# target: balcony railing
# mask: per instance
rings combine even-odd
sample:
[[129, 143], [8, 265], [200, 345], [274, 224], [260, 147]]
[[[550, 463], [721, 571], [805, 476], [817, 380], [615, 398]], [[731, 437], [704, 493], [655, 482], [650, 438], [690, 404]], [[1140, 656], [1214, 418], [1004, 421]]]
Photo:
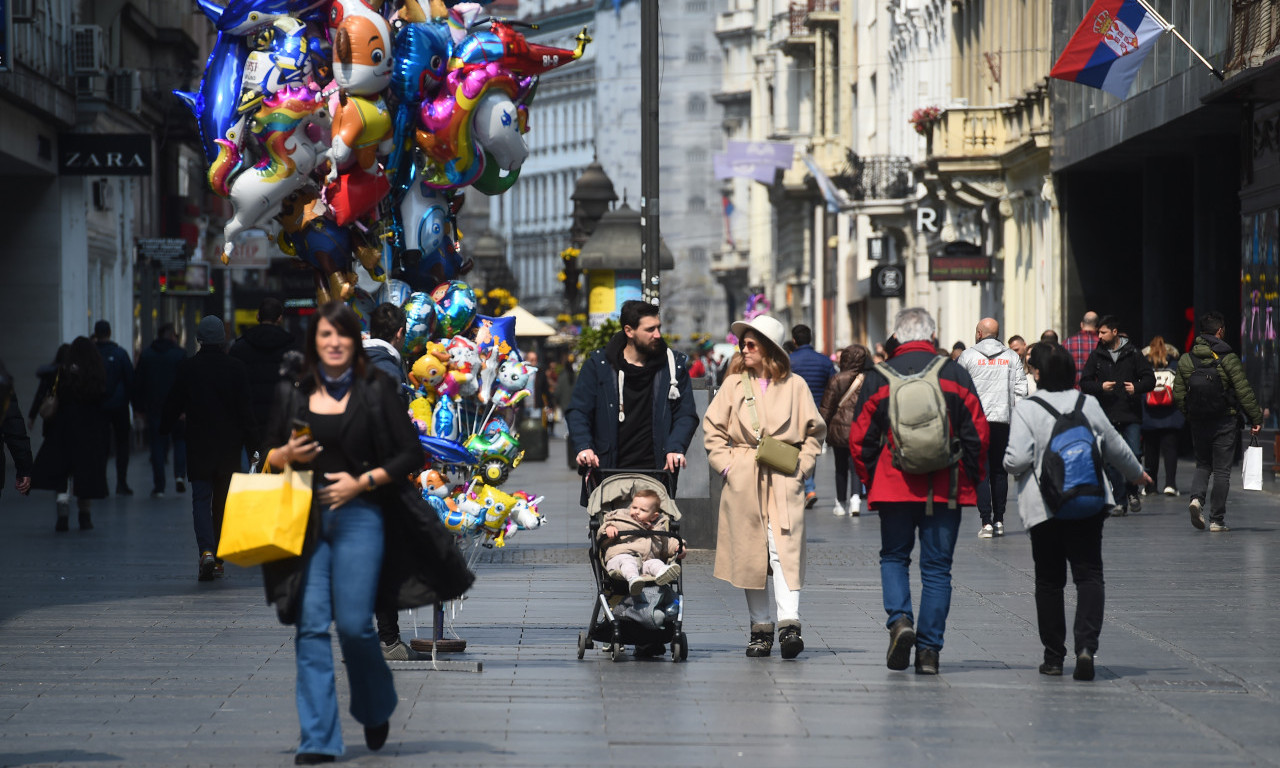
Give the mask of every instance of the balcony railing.
[[936, 122], [931, 125], [932, 136], [931, 155], [939, 157], [981, 157], [998, 156], [1004, 152], [1007, 136], [1005, 123], [1001, 109], [985, 107], [981, 108], [949, 108], [943, 111]]
[[859, 201], [878, 200], [895, 200], [909, 197], [914, 187], [913, 165], [909, 157], [881, 155], [863, 157], [851, 156], [845, 171], [833, 178], [837, 184], [847, 190], [854, 199]]
[[1227, 52], [1225, 68], [1230, 74], [1249, 67], [1258, 66], [1268, 59], [1276, 55], [1280, 46], [1280, 13], [1276, 13], [1275, 0], [1235, 0], [1232, 4], [1230, 36]]

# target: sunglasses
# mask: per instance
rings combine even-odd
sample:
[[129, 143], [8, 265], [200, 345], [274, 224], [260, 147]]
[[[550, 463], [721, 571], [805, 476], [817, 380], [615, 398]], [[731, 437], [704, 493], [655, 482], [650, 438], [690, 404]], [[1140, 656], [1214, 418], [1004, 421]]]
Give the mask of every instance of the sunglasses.
[[747, 339], [742, 342], [742, 348], [745, 350], [755, 350], [760, 349], [759, 345], [755, 341], [751, 339]]

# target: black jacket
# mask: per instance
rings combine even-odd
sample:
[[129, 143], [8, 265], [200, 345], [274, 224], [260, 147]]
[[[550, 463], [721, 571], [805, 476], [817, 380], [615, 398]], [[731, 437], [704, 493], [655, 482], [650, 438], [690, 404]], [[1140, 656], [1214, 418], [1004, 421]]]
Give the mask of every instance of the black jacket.
[[[1080, 379], [1080, 390], [1097, 398], [1112, 425], [1141, 424], [1143, 419], [1143, 405], [1145, 394], [1155, 388], [1154, 368], [1137, 347], [1127, 339], [1123, 339], [1114, 361], [1110, 350], [1100, 344], [1089, 356]], [[1103, 384], [1110, 381], [1117, 382], [1117, 386], [1109, 392], [1103, 390]], [[1134, 383], [1134, 394], [1126, 393], [1123, 384], [1127, 382]]]
[[365, 340], [363, 348], [369, 363], [386, 374], [397, 382], [398, 387], [397, 392], [406, 409], [410, 401], [408, 392], [406, 388], [408, 381], [401, 358], [397, 358], [390, 350], [378, 343], [370, 343], [371, 340]]
[[186, 358], [185, 351], [174, 341], [162, 338], [155, 341], [142, 353], [135, 373], [132, 399], [136, 410], [145, 414], [148, 420], [159, 420], [162, 416], [166, 400], [177, 378], [178, 365]]
[[128, 407], [133, 386], [134, 371], [130, 355], [116, 343], [108, 340], [96, 342], [96, 346], [103, 359], [106, 376], [106, 394], [102, 406], [106, 410], [113, 411]]
[[58, 406], [54, 417], [45, 421], [43, 429], [44, 440], [37, 453], [32, 471], [32, 489], [66, 492], [68, 478], [72, 483], [77, 497], [88, 499], [106, 498], [108, 494], [106, 468], [108, 459], [106, 442], [108, 431], [103, 391], [78, 385], [75, 367], [62, 366], [55, 374], [56, 386], [50, 388], [57, 393]]
[[249, 329], [234, 342], [229, 351], [230, 356], [244, 363], [247, 368], [251, 399], [252, 412], [256, 423], [260, 426], [267, 423], [276, 386], [282, 379], [280, 372], [281, 364], [284, 354], [295, 347], [296, 342], [292, 334], [280, 326], [271, 324], [261, 324]]
[[[604, 349], [594, 351], [583, 366], [573, 390], [571, 405], [564, 415], [569, 431], [569, 454], [575, 455], [585, 449], [591, 449], [597, 454], [602, 468], [615, 468], [618, 457], [618, 413], [620, 406], [617, 361], [626, 343], [626, 335], [619, 331]], [[698, 417], [692, 393], [687, 358], [683, 353], [673, 351], [675, 367], [676, 400], [669, 399], [671, 380], [666, 344], [656, 353], [662, 357], [661, 367], [654, 373], [652, 395], [653, 403], [652, 418], [654, 451], [654, 469], [662, 469], [668, 453], [685, 453], [698, 425]], [[585, 485], [581, 502], [585, 507], [586, 495]]]
[[[450, 534], [407, 476], [422, 467], [426, 459], [411, 422], [404, 415], [393, 384], [386, 375], [370, 367], [367, 377], [354, 383], [348, 408], [358, 411], [351, 416], [371, 422], [376, 444], [375, 455], [367, 457], [361, 472], [381, 467], [397, 480], [374, 492], [383, 511], [385, 547], [376, 605], [377, 611], [392, 611], [417, 607], [456, 598], [469, 589], [474, 579]], [[275, 604], [280, 622], [291, 625], [297, 620], [304, 575], [303, 563], [317, 541], [320, 515], [311, 514], [302, 556], [264, 564], [263, 571], [267, 603]], [[262, 454], [288, 441], [293, 418], [304, 418], [307, 400], [315, 387], [314, 377], [304, 377], [301, 382], [279, 384], [265, 434]]]
[[177, 377], [166, 401], [160, 429], [164, 435], [171, 432], [179, 416], [186, 414], [187, 453], [189, 477], [193, 480], [212, 481], [216, 475], [227, 475], [241, 468], [241, 449], [254, 449], [255, 424], [250, 407], [250, 396], [247, 370], [243, 363], [224, 353], [220, 347], [203, 347], [196, 355], [181, 362], [177, 370]]
[[[18, 405], [16, 394], [9, 397], [7, 409], [0, 416], [0, 434], [13, 459], [18, 478], [31, 476], [33, 463], [30, 443], [21, 411]], [[2, 490], [6, 480], [6, 463], [0, 453], [0, 490]]]

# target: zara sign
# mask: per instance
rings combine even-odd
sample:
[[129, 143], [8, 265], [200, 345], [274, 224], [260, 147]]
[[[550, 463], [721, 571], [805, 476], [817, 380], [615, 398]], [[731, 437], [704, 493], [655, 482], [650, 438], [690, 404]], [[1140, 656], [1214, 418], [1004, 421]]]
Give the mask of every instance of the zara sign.
[[58, 141], [58, 170], [60, 175], [73, 176], [150, 176], [152, 172], [151, 137], [147, 134], [60, 134]]

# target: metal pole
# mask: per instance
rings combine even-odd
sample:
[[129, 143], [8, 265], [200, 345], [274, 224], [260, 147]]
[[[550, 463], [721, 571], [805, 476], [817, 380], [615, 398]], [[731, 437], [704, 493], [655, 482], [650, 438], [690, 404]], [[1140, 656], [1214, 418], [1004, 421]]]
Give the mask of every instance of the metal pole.
[[1224, 81], [1224, 74], [1210, 63], [1174, 26], [1158, 13], [1152, 5], [1145, 0], [1136, 1], [1162, 26], [1178, 40], [1220, 81]]
[[659, 55], [658, 0], [640, 0], [641, 16], [642, 99], [641, 106], [641, 206], [642, 246], [641, 277], [643, 298], [655, 305], [659, 304], [660, 296], [659, 159], [658, 143], [659, 135]]

